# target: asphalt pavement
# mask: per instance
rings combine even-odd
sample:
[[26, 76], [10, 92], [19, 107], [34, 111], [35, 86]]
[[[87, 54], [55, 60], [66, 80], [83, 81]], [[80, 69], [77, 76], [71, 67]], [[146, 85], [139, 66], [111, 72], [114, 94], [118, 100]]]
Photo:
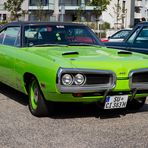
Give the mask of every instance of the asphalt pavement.
[[2, 84], [0, 84], [0, 148], [148, 148], [148, 98], [143, 108], [136, 112], [131, 112], [124, 110], [120, 110], [104, 111], [98, 108], [94, 105], [68, 104], [57, 104], [56, 109], [55, 115], [53, 117], [49, 117], [39, 118], [32, 116], [28, 109], [28, 97]]

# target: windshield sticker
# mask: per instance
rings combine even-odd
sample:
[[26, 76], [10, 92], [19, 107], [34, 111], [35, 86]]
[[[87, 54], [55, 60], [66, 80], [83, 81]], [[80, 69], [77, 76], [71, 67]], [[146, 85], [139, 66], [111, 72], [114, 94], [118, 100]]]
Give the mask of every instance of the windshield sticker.
[[60, 28], [64, 29], [66, 27], [59, 25], [61, 26], [57, 26], [55, 27]]
[[58, 33], [56, 33], [56, 36], [59, 37], [61, 35]]
[[52, 31], [52, 27], [47, 27], [47, 31], [50, 32]]
[[57, 40], [60, 41], [61, 41], [61, 38], [59, 33], [56, 33]]

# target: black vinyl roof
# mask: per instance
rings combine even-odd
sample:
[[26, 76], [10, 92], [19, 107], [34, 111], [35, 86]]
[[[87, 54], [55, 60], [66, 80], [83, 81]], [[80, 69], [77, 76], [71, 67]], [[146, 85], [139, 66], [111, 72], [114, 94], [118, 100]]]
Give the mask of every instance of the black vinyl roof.
[[135, 26], [148, 26], [148, 22], [140, 22]]
[[86, 26], [84, 24], [72, 23], [58, 22], [35, 22], [23, 21], [19, 21], [17, 22], [13, 22], [6, 24], [7, 26], [14, 25], [12, 26], [17, 25], [23, 26], [30, 25], [58, 25], [71, 26]]

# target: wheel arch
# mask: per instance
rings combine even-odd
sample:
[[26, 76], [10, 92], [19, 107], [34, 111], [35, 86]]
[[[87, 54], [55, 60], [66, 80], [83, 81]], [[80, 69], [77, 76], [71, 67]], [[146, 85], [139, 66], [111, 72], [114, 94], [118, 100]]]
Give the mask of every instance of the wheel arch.
[[29, 84], [32, 78], [35, 78], [37, 81], [37, 78], [34, 74], [28, 72], [24, 73], [23, 77], [25, 88], [28, 94], [29, 90]]

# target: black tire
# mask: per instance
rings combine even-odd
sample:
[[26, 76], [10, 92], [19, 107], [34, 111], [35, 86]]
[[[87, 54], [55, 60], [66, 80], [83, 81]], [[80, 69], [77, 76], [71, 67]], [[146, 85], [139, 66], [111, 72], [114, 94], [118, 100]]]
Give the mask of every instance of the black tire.
[[53, 111], [53, 103], [51, 102], [49, 102], [45, 100], [42, 92], [39, 85], [37, 80], [34, 78], [32, 78], [29, 84], [29, 109], [32, 114], [33, 115], [39, 117], [45, 117], [51, 115], [52, 115]]
[[138, 110], [144, 106], [146, 100], [146, 96], [145, 98], [141, 98], [137, 100], [136, 99], [132, 99], [134, 100], [128, 102], [127, 107], [129, 110]]

